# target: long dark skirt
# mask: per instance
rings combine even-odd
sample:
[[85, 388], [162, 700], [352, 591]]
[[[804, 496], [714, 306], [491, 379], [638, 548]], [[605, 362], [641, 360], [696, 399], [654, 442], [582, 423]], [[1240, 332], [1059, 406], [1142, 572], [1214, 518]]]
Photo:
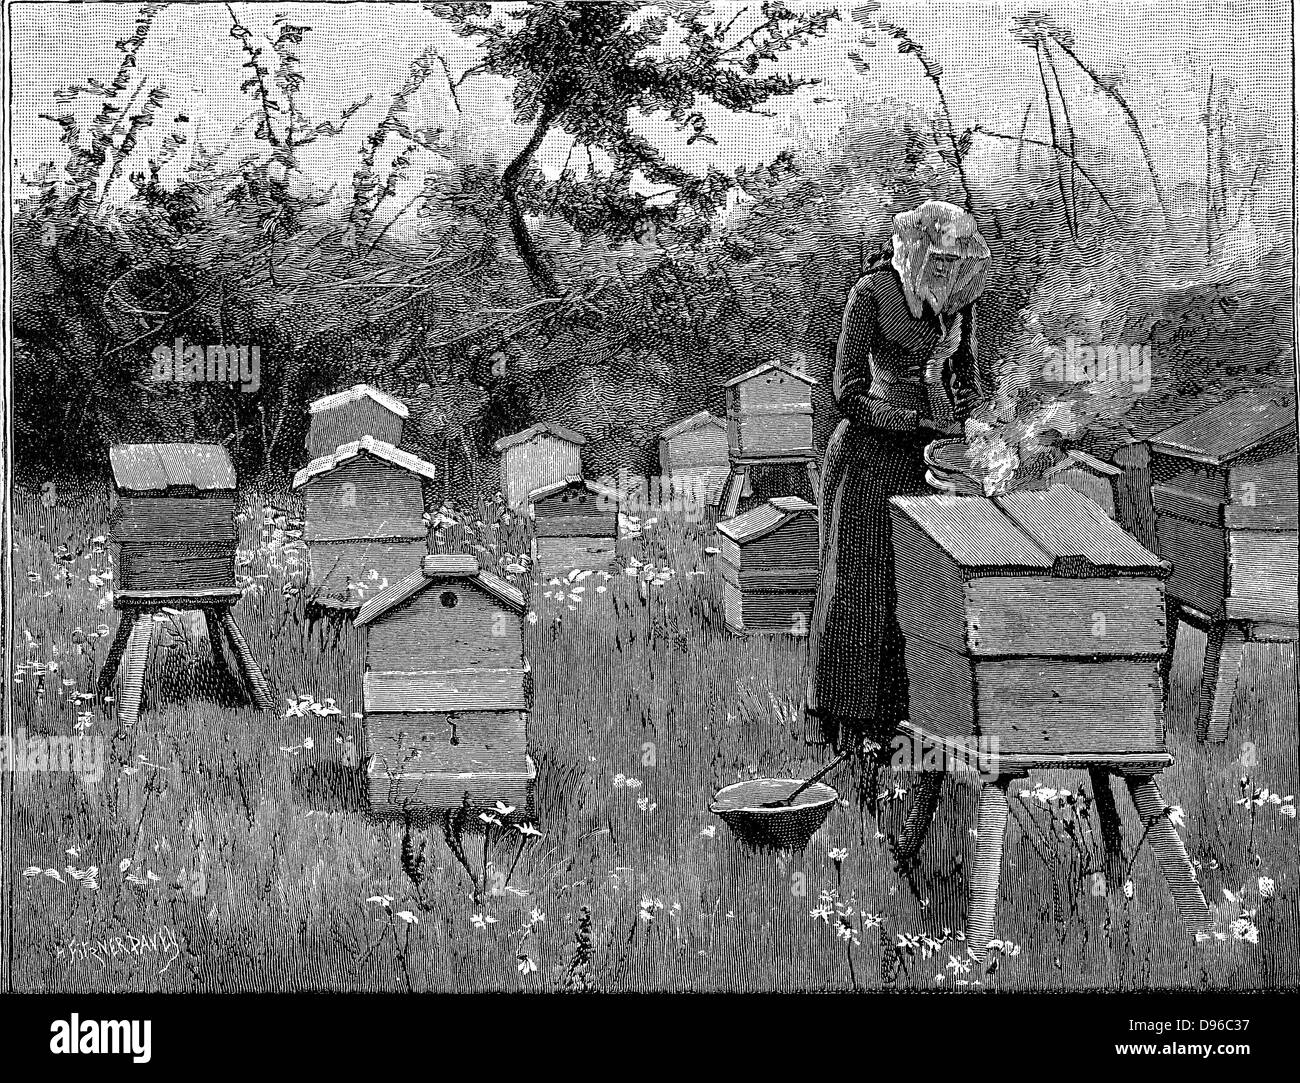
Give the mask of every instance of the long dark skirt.
[[884, 740], [907, 714], [907, 681], [903, 658], [903, 641], [895, 613], [896, 596], [888, 498], [926, 491], [922, 453], [930, 437], [925, 433], [889, 431], [845, 420], [837, 427], [827, 447], [821, 494], [821, 578], [810, 631], [808, 709], [811, 734], [841, 749], [846, 738]]

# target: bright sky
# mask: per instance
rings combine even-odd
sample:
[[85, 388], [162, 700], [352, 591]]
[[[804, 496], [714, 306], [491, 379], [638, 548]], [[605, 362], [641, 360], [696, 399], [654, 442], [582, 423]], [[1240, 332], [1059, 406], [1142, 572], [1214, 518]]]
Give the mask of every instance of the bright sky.
[[[1130, 76], [1121, 86], [1141, 120], [1168, 188], [1204, 173], [1204, 133], [1198, 122], [1211, 69], [1220, 88], [1235, 82], [1248, 105], [1276, 119], [1281, 162], [1292, 161], [1290, 16], [1286, 0], [1142, 0], [1077, 3], [884, 0], [880, 16], [906, 27], [943, 66], [945, 89], [959, 128], [976, 123], [1001, 131], [1017, 131], [1027, 101], [1042, 94], [1031, 51], [1014, 43], [1006, 29], [1013, 14], [1044, 7], [1075, 34], [1078, 52], [1098, 71]], [[241, 21], [256, 32], [267, 31], [278, 12], [312, 27], [301, 50], [308, 79], [306, 104], [319, 120], [336, 116], [346, 104], [373, 93], [374, 99], [351, 120], [346, 136], [314, 147], [303, 163], [316, 180], [348, 190], [360, 139], [374, 129], [413, 58], [428, 44], [437, 45], [458, 73], [473, 62], [473, 51], [416, 3], [233, 4]], [[774, 103], [775, 118], [715, 115], [716, 146], [685, 147], [685, 138], [662, 125], [647, 128], [673, 160], [698, 170], [709, 160], [726, 169], [769, 160], [784, 145], [794, 113], [816, 140], [831, 140], [844, 120], [844, 99], [889, 96], [933, 106], [934, 94], [914, 58], [899, 56], [887, 43], [865, 48], [848, 3], [829, 37], [782, 59], [779, 70], [823, 79], [823, 84]], [[11, 4], [15, 167], [21, 173], [58, 154], [53, 126], [37, 115], [54, 110], [54, 90], [89, 77], [110, 80], [117, 66], [113, 40], [128, 35], [137, 10], [135, 4]], [[241, 57], [225, 4], [176, 4], [163, 13], [141, 59], [141, 70], [169, 90], [174, 111], [210, 149], [224, 146], [233, 125], [251, 109], [239, 90]], [[472, 144], [503, 157], [522, 144], [523, 134], [510, 120], [507, 86], [500, 80], [475, 76], [460, 87], [463, 115], [456, 115], [442, 80], [430, 80], [418, 102], [414, 126], [463, 126]], [[1113, 105], [1076, 82], [1071, 104], [1103, 140], [1129, 139]], [[543, 163], [555, 171], [570, 145], [558, 134], [543, 149]], [[859, 48], [872, 70], [859, 75], [846, 55]], [[146, 149], [160, 141], [172, 125], [162, 123], [146, 139]], [[725, 19], [743, 5], [719, 1], [714, 8]], [[1002, 168], [994, 150], [983, 168]]]

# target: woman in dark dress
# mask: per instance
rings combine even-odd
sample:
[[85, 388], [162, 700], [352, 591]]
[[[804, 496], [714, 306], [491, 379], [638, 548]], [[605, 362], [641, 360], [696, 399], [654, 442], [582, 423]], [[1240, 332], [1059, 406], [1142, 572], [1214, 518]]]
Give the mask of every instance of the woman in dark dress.
[[852, 290], [845, 311], [834, 378], [834, 397], [844, 416], [828, 443], [821, 492], [821, 577], [810, 633], [808, 710], [822, 739], [841, 750], [846, 741], [869, 738], [885, 746], [898, 721], [907, 718], [907, 689], [902, 637], [895, 615], [895, 587], [888, 498], [926, 491], [922, 451], [938, 435], [961, 432], [961, 423], [982, 392], [977, 370], [974, 301], [981, 291], [989, 252], [970, 213], [945, 202], [931, 201], [894, 218], [893, 261], [867, 273]]

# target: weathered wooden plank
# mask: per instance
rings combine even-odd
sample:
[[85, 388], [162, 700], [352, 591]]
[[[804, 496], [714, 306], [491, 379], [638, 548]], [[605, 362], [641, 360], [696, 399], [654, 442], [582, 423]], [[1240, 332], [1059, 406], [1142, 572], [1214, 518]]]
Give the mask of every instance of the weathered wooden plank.
[[119, 550], [117, 584], [123, 590], [176, 591], [231, 588], [235, 586], [234, 545], [199, 545], [149, 543], [143, 539], [133, 538], [130, 543], [121, 545]]
[[384, 774], [375, 769], [372, 763], [368, 779], [368, 793], [371, 811], [379, 815], [396, 815], [409, 810], [459, 808], [467, 795], [471, 808], [493, 808], [498, 801], [516, 807], [515, 817], [531, 816], [535, 791], [536, 769], [530, 760], [523, 771], [468, 773], [438, 773]]
[[373, 756], [376, 769], [387, 774], [390, 769], [399, 773], [487, 771], [518, 771], [526, 769], [526, 711], [447, 713], [373, 713], [365, 716], [365, 750]]
[[526, 710], [528, 706], [526, 671], [521, 668], [495, 670], [470, 669], [415, 672], [367, 671], [363, 680], [364, 711], [368, 714], [372, 712], [431, 712], [495, 710]]
[[1157, 532], [1160, 555], [1173, 566], [1166, 584], [1166, 593], [1172, 598], [1211, 616], [1221, 613], [1226, 592], [1227, 537], [1223, 528], [1164, 514], [1157, 516]]
[[1163, 751], [1162, 690], [1156, 660], [1112, 659], [1096, 662], [1067, 659], [974, 659], [920, 639], [908, 638], [905, 648], [911, 722], [928, 732], [947, 737], [996, 737], [1000, 752], [1029, 755], [1083, 754], [1089, 752], [1157, 753]]
[[757, 416], [740, 415], [737, 426], [738, 442], [734, 450], [739, 455], [753, 457], [776, 455], [812, 455], [813, 446], [811, 414], [798, 413]]
[[516, 751], [521, 757], [526, 750], [526, 731], [528, 715], [527, 711], [507, 710], [502, 711], [418, 712], [373, 712], [365, 715], [365, 733], [385, 740], [427, 744], [431, 742], [450, 744], [453, 735], [458, 743], [453, 746], [486, 751]]
[[1021, 490], [1008, 493], [995, 499], [994, 504], [1042, 549], [1056, 559], [1082, 557], [1095, 567], [1115, 574], [1150, 573], [1163, 574], [1158, 558], [1124, 531], [1091, 500], [1068, 486], [1054, 485], [1044, 491]]
[[1230, 502], [1225, 510], [1225, 521], [1231, 529], [1283, 530], [1296, 531], [1300, 526], [1300, 516], [1297, 512], [1297, 453], [1293, 450], [1264, 460], [1234, 463], [1229, 471]]
[[517, 509], [527, 506], [530, 493], [535, 489], [562, 481], [568, 477], [582, 474], [581, 447], [554, 435], [539, 435], [524, 443], [503, 450], [500, 470], [502, 491], [509, 505]]
[[1183, 519], [1215, 526], [1222, 526], [1224, 522], [1224, 504], [1204, 494], [1163, 484], [1154, 484], [1152, 488], [1153, 505], [1157, 514], [1172, 515]]
[[817, 591], [819, 574], [816, 566], [810, 566], [769, 569], [736, 569], [725, 563], [720, 564], [724, 581], [737, 586], [746, 593], [783, 592], [797, 592], [812, 595]]
[[116, 542], [129, 543], [134, 540], [144, 544], [151, 543], [153, 539], [173, 540], [186, 539], [224, 543], [233, 548], [236, 537], [234, 500], [229, 494], [215, 493], [208, 497], [145, 497], [121, 496], [116, 499], [110, 517], [110, 532]]
[[574, 537], [558, 538], [534, 537], [532, 545], [532, 553], [534, 564], [538, 572], [545, 575], [564, 573], [574, 569], [589, 570], [607, 569], [614, 561], [616, 554], [616, 539], [604, 537]]
[[[965, 646], [976, 656], [1068, 656], [1117, 655], [1160, 656], [1165, 648], [1165, 602], [1161, 581], [1154, 579], [1116, 578], [1059, 579], [1047, 577], [973, 578], [966, 586], [966, 611]], [[900, 611], [899, 618], [905, 634], [926, 635], [927, 629], [902, 622], [912, 614]]]
[[1050, 571], [1053, 559], [1036, 544], [1001, 510], [986, 498], [934, 495], [891, 497], [892, 536], [896, 555], [901, 552], [934, 552], [921, 539], [928, 538], [937, 545], [942, 558], [964, 569], [997, 568], [1010, 575], [1018, 571], [1036, 574]]
[[601, 537], [616, 538], [618, 534], [618, 512], [598, 512], [594, 510], [590, 513], [560, 516], [550, 515], [538, 518], [535, 524], [535, 537]]
[[1227, 615], [1233, 619], [1247, 619], [1282, 623], [1295, 620], [1297, 611], [1297, 534], [1292, 532], [1256, 531], [1235, 531], [1229, 531], [1229, 589], [1226, 604]]
[[922, 638], [906, 638], [904, 656], [908, 680], [908, 702], [909, 720], [925, 732], [943, 737], [970, 738], [976, 735], [974, 676], [972, 660], [962, 653], [946, 649]]
[[1144, 442], [1135, 442], [1121, 447], [1114, 453], [1114, 463], [1122, 471], [1115, 484], [1116, 518], [1120, 525], [1147, 548], [1155, 552], [1157, 544], [1154, 513], [1151, 497], [1151, 458], [1149, 446]]

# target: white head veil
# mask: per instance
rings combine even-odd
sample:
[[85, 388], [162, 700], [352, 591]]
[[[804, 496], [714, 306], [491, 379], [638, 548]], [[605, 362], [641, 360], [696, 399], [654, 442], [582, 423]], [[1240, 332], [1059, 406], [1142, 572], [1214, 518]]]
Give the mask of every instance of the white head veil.
[[[976, 299], [982, 291], [990, 251], [979, 233], [975, 217], [955, 204], [930, 199], [913, 211], [900, 213], [894, 219], [893, 254], [892, 265], [898, 272], [907, 304], [913, 315], [919, 319], [927, 302], [936, 314], [943, 316], [958, 312]], [[937, 268], [935, 256], [948, 258], [946, 268]]]

